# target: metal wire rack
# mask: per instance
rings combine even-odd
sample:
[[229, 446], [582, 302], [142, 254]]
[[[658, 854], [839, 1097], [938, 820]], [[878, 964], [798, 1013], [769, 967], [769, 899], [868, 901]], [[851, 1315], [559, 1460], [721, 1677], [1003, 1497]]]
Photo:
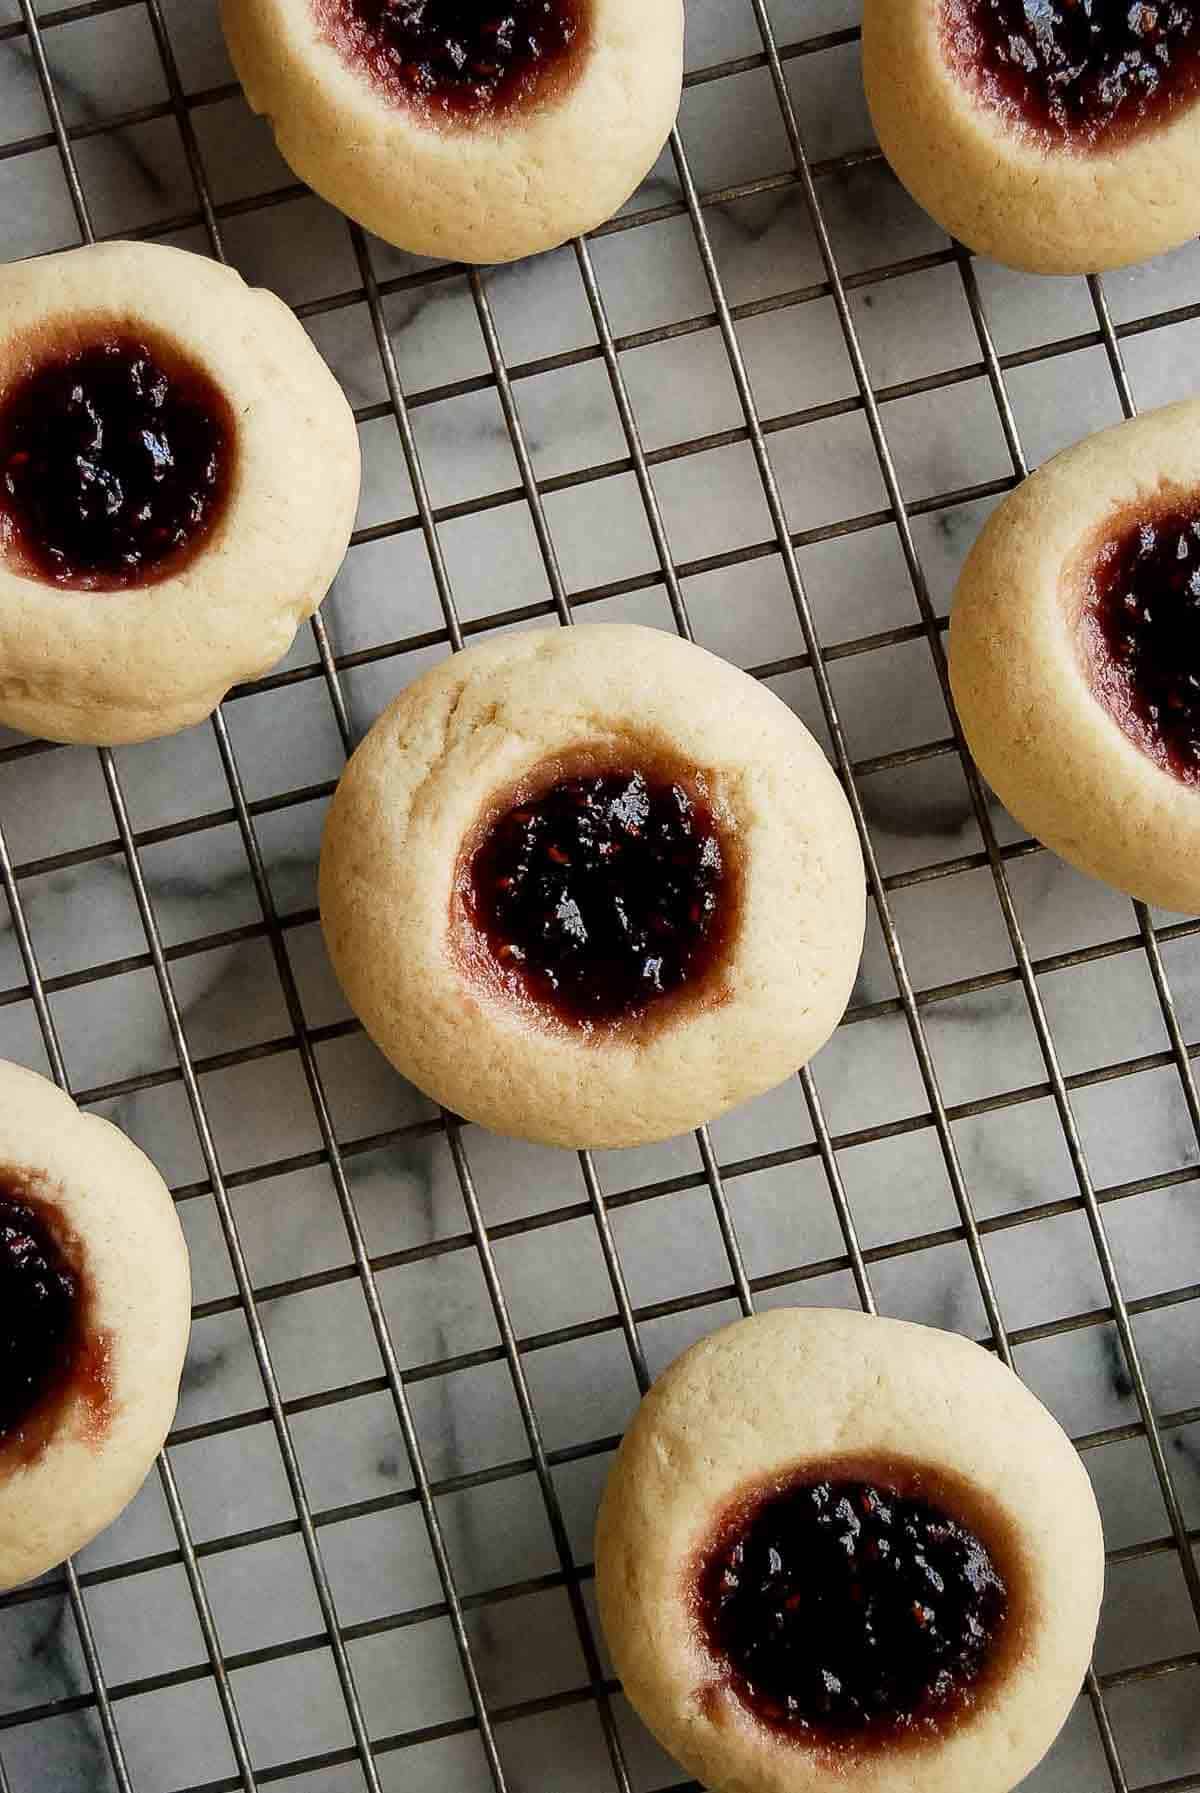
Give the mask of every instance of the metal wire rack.
[[[211, 1197], [232, 1271], [233, 1292], [197, 1305], [197, 1319], [242, 1315], [263, 1397], [233, 1413], [177, 1428], [156, 1470], [174, 1536], [166, 1548], [100, 1567], [75, 1568], [0, 1600], [0, 1621], [52, 1596], [69, 1604], [85, 1675], [75, 1692], [0, 1703], [0, 1793], [44, 1792], [61, 1782], [27, 1766], [41, 1726], [68, 1717], [97, 1728], [104, 1753], [85, 1785], [227, 1793], [285, 1783], [312, 1793], [458, 1783], [410, 1778], [424, 1746], [469, 1737], [494, 1788], [612, 1786], [624, 1793], [683, 1793], [661, 1761], [650, 1767], [608, 1671], [589, 1602], [590, 1568], [565, 1516], [559, 1471], [608, 1455], [614, 1435], [552, 1446], [535, 1393], [536, 1356], [567, 1339], [618, 1338], [639, 1391], [651, 1380], [646, 1328], [664, 1319], [792, 1295], [840, 1272], [865, 1310], [875, 1311], [880, 1267], [951, 1244], [966, 1250], [991, 1344], [1007, 1363], [1022, 1346], [1099, 1328], [1109, 1334], [1132, 1417], [1076, 1438], [1086, 1455], [1135, 1439], [1145, 1443], [1164, 1523], [1109, 1554], [1113, 1564], [1169, 1558], [1181, 1575], [1192, 1635], [1171, 1653], [1087, 1676], [1097, 1786], [1200, 1789], [1200, 1763], [1164, 1778], [1129, 1765], [1112, 1702], [1200, 1666], [1200, 1582], [1173, 1442], [1200, 1420], [1200, 1404], [1159, 1411], [1134, 1322], [1197, 1299], [1197, 1284], [1125, 1298], [1107, 1212], [1200, 1177], [1200, 1097], [1163, 950], [1195, 936], [1200, 921], [1157, 921], [1137, 904], [1123, 933], [1034, 958], [1009, 873], [1041, 848], [1005, 835], [957, 734], [854, 760], [831, 672], [838, 662], [922, 642], [947, 697], [943, 625], [921, 562], [918, 520], [997, 497], [1028, 470], [1009, 382], [1016, 371], [1101, 348], [1123, 413], [1136, 409], [1123, 347], [1131, 339], [1200, 317], [1200, 302], [1114, 322], [1103, 283], [1089, 282], [1092, 322], [1081, 333], [1000, 354], [972, 258], [955, 245], [843, 275], [823, 198], [825, 182], [878, 159], [874, 149], [810, 160], [787, 75], [790, 63], [855, 44], [854, 25], [803, 35], [805, 5], [790, 9], [800, 34], [783, 42], [765, 0], [748, 0], [759, 38], [752, 53], [690, 71], [688, 89], [756, 71], [766, 75], [791, 153], [786, 167], [738, 184], [701, 192], [680, 133], [669, 144], [674, 191], [659, 204], [638, 203], [595, 234], [597, 239], [678, 218], [690, 229], [709, 293], [705, 311], [617, 335], [589, 241], [571, 248], [595, 335], [585, 346], [510, 365], [484, 273], [466, 276], [488, 371], [417, 390], [402, 377], [386, 301], [463, 277], [463, 269], [427, 268], [381, 279], [374, 246], [348, 225], [358, 284], [298, 307], [306, 320], [365, 305], [387, 395], [358, 409], [359, 422], [395, 426], [416, 509], [359, 529], [356, 545], [419, 532], [441, 612], [436, 628], [339, 652], [319, 617], [311, 624], [315, 656], [238, 690], [210, 723], [228, 802], [163, 826], [135, 827], [117, 756], [101, 750], [98, 765], [113, 827], [98, 840], [16, 863], [0, 832], [0, 869], [25, 977], [0, 995], [7, 1016], [32, 1009], [52, 1076], [71, 1088], [54, 999], [76, 990], [152, 973], [176, 1063], [71, 1093], [91, 1106], [174, 1085], [184, 1094], [204, 1169], [173, 1191], [181, 1206]], [[701, 1129], [694, 1168], [611, 1191], [589, 1154], [579, 1154], [580, 1196], [552, 1207], [490, 1222], [473, 1167], [471, 1131], [446, 1114], [367, 1135], [340, 1127], [326, 1087], [321, 1048], [357, 1032], [354, 1022], [309, 1023], [294, 948], [315, 911], [279, 908], [261, 838], [265, 822], [328, 798], [330, 781], [253, 798], [227, 712], [254, 695], [323, 685], [343, 749], [354, 744], [345, 680], [360, 668], [387, 663], [399, 688], [414, 656], [540, 617], [570, 625], [577, 609], [645, 591], [663, 593], [675, 628], [690, 637], [688, 580], [769, 558], [778, 564], [803, 635], [803, 651], [752, 669], [765, 679], [806, 672], [861, 834], [873, 909], [896, 994], [853, 1003], [844, 1027], [896, 1017], [910, 1038], [923, 1098], [915, 1115], [837, 1129], [813, 1069], [798, 1074], [812, 1137], [737, 1158]], [[304, 192], [295, 185], [216, 204], [201, 151], [196, 117], [237, 93], [229, 84], [186, 92], [163, 0], [91, 0], [54, 9], [16, 0], [0, 35], [31, 57], [51, 128], [0, 147], [0, 165], [56, 151], [82, 241], [101, 235], [79, 151], [91, 138], [164, 119], [178, 128], [196, 203], [141, 233], [163, 237], [198, 227], [211, 254], [224, 260], [230, 220], [289, 204]], [[960, 366], [885, 387], [872, 383], [853, 296], [933, 268], [952, 270], [968, 307], [978, 354]], [[990, 392], [1011, 466], [1004, 476], [907, 501], [889, 435], [889, 407], [904, 399], [983, 380]], [[1041, 979], [1129, 955], [1147, 966], [1168, 1046], [1090, 1070], [1063, 1071]], [[124, 863], [146, 949], [58, 976], [43, 975], [23, 893], [31, 882], [116, 856]], [[915, 987], [893, 906], [900, 893], [982, 871], [993, 881], [1012, 962], [933, 986]], [[983, 849], [884, 874], [863, 790], [871, 778], [947, 757], [960, 762]], [[644, 446], [624, 359], [635, 349], [703, 333], [719, 344], [741, 408], [736, 426], [649, 450]], [[147, 18], [168, 98], [102, 119], [69, 122], [55, 78], [56, 36], [65, 25], [134, 9]], [[853, 396], [780, 416], [761, 413], [740, 336], [750, 318], [830, 300], [853, 375]], [[1081, 1093], [1158, 1069], [1177, 1077], [1189, 1131], [1175, 1165], [1098, 1188], [1075, 1109]], [[265, 1310], [289, 1295], [345, 1282], [361, 1291], [378, 1361], [376, 1373], [313, 1395], [287, 1396], [276, 1368]], [[732, 443], [748, 447], [770, 528], [763, 540], [685, 562], [674, 553], [655, 470]], [[893, 531], [916, 610], [910, 623], [824, 646], [800, 564], [805, 549], [883, 529]], [[449, 1236], [390, 1253], [373, 1250], [351, 1183], [355, 1160], [428, 1138], [444, 1142], [461, 1198], [461, 1224]], [[887, 504], [801, 532], [790, 524], [772, 445], [783, 432], [842, 414], [864, 419]], [[937, 1007], [1007, 988], [1020, 994], [1040, 1055], [1041, 1075], [1023, 1086], [948, 1103], [928, 1027]], [[286, 1001], [287, 1031], [277, 1038], [200, 1053], [190, 1040], [178, 986], [190, 958], [247, 940], [266, 943]], [[332, 1529], [348, 1519], [418, 1513], [437, 1574], [436, 1598], [351, 1623], [341, 1613], [326, 1554]], [[504, 1244], [570, 1221], [592, 1226], [611, 1295], [611, 1313], [539, 1334], [519, 1330], [502, 1270]], [[454, 1252], [474, 1256], [496, 1327], [495, 1343], [418, 1364], [406, 1363], [379, 1280], [398, 1264], [428, 1266]], [[914, 1134], [932, 1134], [954, 1203], [952, 1225], [864, 1246], [842, 1169], [849, 1150]], [[266, 1426], [277, 1444], [291, 1516], [197, 1540], [176, 1464], [181, 1448]], [[736, 305], [728, 300], [710, 226], [720, 208], [771, 192], [799, 195], [819, 252], [821, 276], [810, 284]], [[412, 1481], [356, 1502], [316, 1505], [294, 1432], [299, 1417], [370, 1396], [387, 1399]], [[522, 1478], [534, 1486], [553, 1542], [551, 1568], [464, 1593], [444, 1528], [449, 1496]], [[190, 1664], [113, 1680], [89, 1610], [98, 1590], [170, 1567], [183, 1568], [203, 1650]], [[232, 826], [237, 829], [258, 914], [230, 929], [171, 940], [158, 915], [144, 858], [164, 845]], [[988, 1243], [1044, 1224], [1082, 1216], [1103, 1284], [1100, 1304], [1025, 1326], [1006, 1322]], [[263, 1281], [246, 1253], [237, 1192], [310, 1169], [322, 1172], [345, 1227], [340, 1262], [307, 1275]], [[209, 1585], [222, 1561], [277, 1538], [299, 1539], [318, 1608], [315, 1629], [236, 1652], [224, 1644]], [[510, 1377], [525, 1447], [511, 1460], [444, 1476], [431, 1464], [415, 1404], [423, 1384], [486, 1363]], [[1035, 1103], [1053, 1107], [1073, 1186], [1057, 1198], [980, 1215], [956, 1127], [1009, 1109], [1017, 1126]], [[710, 1199], [725, 1261], [716, 1284], [649, 1302], [631, 1295], [616, 1222], [622, 1214], [687, 1190]], [[280, 1054], [297, 1054], [318, 1145], [231, 1170], [205, 1080]], [[643, 574], [569, 590], [546, 500], [618, 475], [634, 476], [655, 559]], [[467, 1701], [460, 1715], [389, 1730], [367, 1709], [355, 1647], [438, 1620], [447, 1622]], [[520, 484], [467, 501], [433, 504], [413, 416], [422, 408], [484, 389], [497, 396]], [[619, 420], [624, 453], [604, 464], [539, 476], [522, 412], [523, 382], [590, 362], [603, 368]], [[480, 1663], [477, 1620], [548, 1589], [564, 1596], [585, 1674], [580, 1683], [522, 1700], [497, 1697]], [[446, 525], [500, 506], [526, 506], [547, 591], [520, 607], [463, 618], [442, 541]], [[804, 1259], [802, 1220], [791, 1267], [750, 1274], [729, 1182], [810, 1165], [819, 1171], [841, 1241], [835, 1253]], [[342, 1715], [317, 1748], [261, 1755], [251, 1671], [320, 1652], [331, 1656]], [[170, 1726], [170, 1693], [201, 1682], [215, 1693], [229, 1769], [202, 1779], [181, 1759], [169, 1781], [150, 1780], [128, 1754], [125, 1715], [143, 1700]], [[576, 1781], [556, 1742], [555, 1717], [581, 1709], [599, 1724], [599, 1767]], [[25, 741], [0, 749], [0, 767], [62, 750]], [[532, 1722], [533, 1745], [515, 1759], [507, 1740]]]

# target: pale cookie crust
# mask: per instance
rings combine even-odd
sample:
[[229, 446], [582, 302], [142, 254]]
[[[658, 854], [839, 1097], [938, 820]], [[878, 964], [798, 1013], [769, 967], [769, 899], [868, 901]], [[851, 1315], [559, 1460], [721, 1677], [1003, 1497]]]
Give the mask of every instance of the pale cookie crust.
[[[857, 838], [842, 790], [814, 740], [788, 708], [757, 682], [703, 650], [659, 631], [631, 626], [595, 625], [511, 634], [449, 658], [417, 681], [384, 713], [352, 759], [331, 805], [322, 851], [319, 900], [328, 948], [347, 996], [375, 1041], [403, 1074], [442, 1105], [501, 1132], [561, 1146], [615, 1147], [672, 1137], [781, 1082], [824, 1043], [844, 1011], [858, 963], [864, 930], [865, 882]], [[451, 923], [455, 868], [465, 840], [487, 807], [548, 761], [586, 748], [626, 764], [662, 754], [704, 771], [715, 811], [731, 818], [743, 865], [740, 920], [721, 967], [722, 1001], [682, 1005], [659, 1023], [585, 1037], [487, 990], [464, 966]]]
[[592, 39], [568, 91], [505, 118], [455, 125], [432, 123], [413, 108], [391, 102], [322, 35], [312, 0], [222, 0], [221, 15], [229, 50], [251, 107], [271, 121], [279, 151], [297, 174], [325, 198], [388, 242], [425, 256], [479, 263], [504, 262], [548, 249], [601, 223], [621, 208], [656, 161], [675, 120], [682, 86], [683, 0], [589, 0]]
[[981, 771], [1006, 806], [1031, 833], [1078, 868], [1156, 906], [1189, 914], [1200, 910], [1200, 791], [1158, 765], [1128, 737], [1094, 694], [1076, 629], [1098, 536], [1120, 514], [1150, 511], [1174, 497], [1200, 494], [1200, 401], [1185, 401], [1097, 434], [1052, 459], [1013, 493], [991, 517], [963, 567], [953, 605], [949, 644], [950, 677], [962, 728]]
[[345, 553], [357, 505], [361, 461], [354, 417], [331, 373], [289, 308], [269, 292], [249, 288], [236, 272], [202, 256], [159, 245], [117, 241], [0, 267], [0, 405], [7, 382], [20, 378], [41, 343], [53, 346], [92, 319], [166, 339], [199, 365], [226, 395], [238, 423], [233, 481], [223, 515], [193, 558], [175, 576], [124, 591], [94, 592], [60, 588], [19, 572], [0, 555], [0, 721], [34, 735], [76, 743], [119, 745], [171, 733], [204, 719], [232, 684], [264, 673], [285, 654], [299, 625], [321, 602]]
[[947, 60], [941, 37], [942, 0], [864, 0], [863, 67], [868, 101], [880, 146], [899, 179], [944, 230], [977, 251], [1019, 269], [1054, 274], [1097, 272], [1140, 261], [1180, 244], [1200, 231], [1200, 104], [1185, 105], [1169, 118], [1099, 151], [1045, 147], [974, 94]]
[[[659, 1379], [643, 1402], [619, 1450], [600, 1507], [596, 1543], [597, 1592], [604, 1630], [626, 1694], [666, 1749], [716, 1793], [945, 1793], [1007, 1793], [1047, 1751], [1081, 1689], [1097, 1622], [1105, 1566], [1100, 1522], [1089, 1480], [1070, 1442], [1034, 1396], [995, 1358], [959, 1336], [846, 1311], [782, 1309], [731, 1325], [688, 1350]], [[1024, 1570], [1023, 1631], [1000, 1679], [937, 1738], [899, 1748], [833, 1753], [770, 1733], [720, 1682], [692, 1613], [696, 1558], [735, 1495], [794, 1470], [842, 1458], [912, 1461], [967, 1483], [1002, 1517]]]
[[88, 1543], [117, 1517], [139, 1489], [168, 1431], [175, 1409], [190, 1326], [190, 1278], [186, 1246], [169, 1192], [153, 1165], [123, 1133], [100, 1117], [83, 1113], [58, 1087], [25, 1068], [0, 1060], [0, 1167], [56, 1212], [81, 1247], [85, 1274], [92, 1292], [91, 1321], [104, 1346], [109, 1394], [99, 1421], [78, 1398], [70, 1401], [41, 1453], [25, 1464], [0, 1441], [0, 1589], [34, 1578]]

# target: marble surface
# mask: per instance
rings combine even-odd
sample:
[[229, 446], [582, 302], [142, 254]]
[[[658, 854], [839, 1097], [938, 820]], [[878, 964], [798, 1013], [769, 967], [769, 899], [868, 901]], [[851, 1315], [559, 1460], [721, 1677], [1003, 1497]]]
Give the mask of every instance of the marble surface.
[[[748, 0], [688, 0], [688, 84], [680, 126], [829, 667], [907, 972], [1020, 1373], [1084, 1441], [1113, 1556], [1096, 1666], [1129, 1787], [1200, 1784], [1197, 1626], [949, 720]], [[293, 681], [237, 695], [224, 708], [307, 1028], [436, 1505], [508, 1788], [600, 1793], [618, 1784], [587, 1667], [593, 1620], [589, 1539], [598, 1485], [639, 1392], [579, 1161], [475, 1130], [460, 1135], [549, 1466], [540, 1484], [453, 1155], [430, 1107], [386, 1068], [347, 1015], [315, 924], [315, 860], [325, 800], [345, 754], [310, 632], [292, 650]], [[216, 742], [210, 727], [115, 755], [304, 1496], [386, 1793], [492, 1786], [413, 1480]], [[359, 1793], [366, 1786], [258, 1361], [96, 756], [0, 741], [0, 815], [74, 1090], [121, 1123], [161, 1165], [188, 1231], [198, 1309], [170, 1462], [255, 1776], [290, 1793]], [[1038, 851], [992, 809], [1186, 1524], [1200, 1528], [1199, 1145], [1132, 906]], [[875, 157], [859, 82], [855, 0], [769, 0], [785, 70], [914, 533], [939, 614], [958, 564], [1012, 469], [961, 266]], [[665, 155], [629, 208], [655, 219], [600, 236], [590, 251], [697, 639], [756, 670], [829, 741], [691, 221]], [[344, 220], [295, 187], [266, 132], [232, 90], [213, 0], [163, 0], [229, 258], [303, 309], [313, 336], [366, 416], [362, 517], [350, 556], [323, 611], [355, 737], [409, 678], [448, 649], [416, 506]], [[564, 586], [591, 620], [673, 621], [576, 258], [572, 250], [485, 275]], [[989, 1331], [952, 1186], [876, 913], [850, 1017], [812, 1067], [879, 1309], [984, 1336]], [[550, 598], [469, 282], [371, 243], [458, 615], [467, 626]], [[161, 1475], [79, 1562], [85, 1604], [136, 1793], [241, 1785]], [[98, 232], [207, 246], [148, 7], [39, 1], [45, 43]], [[595, 1165], [649, 1370], [736, 1313], [733, 1270], [697, 1141], [600, 1156]], [[760, 1305], [858, 1300], [799, 1080], [711, 1131], [736, 1243]], [[10, 1793], [107, 1793], [116, 1787], [76, 1629], [59, 1577], [0, 1603], [0, 1751]], [[1088, 285], [973, 265], [1029, 463], [1121, 414]], [[70, 245], [79, 238], [14, 0], [0, 0], [0, 258]], [[1140, 406], [1200, 390], [1200, 247], [1103, 282]], [[1039, 1793], [1100, 1793], [1110, 1781], [1093, 1708], [1084, 1700], [1031, 1784]], [[46, 1069], [45, 1053], [9, 916], [0, 925], [0, 1053]], [[1200, 1041], [1200, 959], [1180, 917], [1155, 917], [1184, 1040]], [[629, 1787], [648, 1793], [680, 1784], [618, 1694], [608, 1704]]]

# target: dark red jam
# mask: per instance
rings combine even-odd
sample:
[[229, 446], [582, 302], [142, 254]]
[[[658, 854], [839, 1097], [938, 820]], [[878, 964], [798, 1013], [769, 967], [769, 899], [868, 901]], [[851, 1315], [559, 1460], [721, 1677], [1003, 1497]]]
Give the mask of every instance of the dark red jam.
[[37, 1455], [57, 1420], [68, 1395], [83, 1380], [85, 1397], [92, 1399], [92, 1352], [86, 1334], [88, 1296], [78, 1245], [63, 1230], [49, 1205], [12, 1178], [0, 1179], [0, 1459], [11, 1452], [24, 1461]]
[[1009, 1617], [1009, 1590], [986, 1546], [970, 1528], [926, 1496], [867, 1481], [802, 1477], [744, 1503], [728, 1516], [702, 1560], [697, 1585], [697, 1617], [709, 1652], [722, 1664], [728, 1686], [764, 1725], [797, 1741], [846, 1746], [895, 1742], [936, 1732], [975, 1698]]
[[1089, 149], [1144, 127], [1159, 124], [1200, 96], [1200, 4], [1193, 0], [968, 0], [943, 0], [943, 32], [951, 61], [987, 101], [1048, 143]]
[[47, 358], [33, 357], [24, 374], [0, 393], [0, 546], [20, 571], [66, 588], [109, 591], [154, 583], [178, 571], [198, 550], [221, 514], [230, 482], [234, 442], [234, 420], [227, 400], [207, 374], [172, 351], [153, 350], [137, 336], [107, 333]]
[[1160, 765], [1188, 784], [1200, 784], [1200, 497], [1190, 503], [1131, 522], [1104, 541], [1098, 554], [1083, 619], [1090, 642], [1090, 669], [1094, 690], [1127, 736]]
[[570, 1025], [605, 1026], [639, 1018], [662, 999], [706, 983], [718, 964], [731, 927], [735, 879], [729, 847], [697, 779], [677, 780], [638, 770], [610, 770], [563, 778], [535, 797], [519, 802], [491, 822], [459, 878], [462, 902], [484, 954], [509, 988]]
[[394, 103], [413, 105], [435, 115], [463, 120], [502, 115], [547, 96], [566, 79], [585, 44], [588, 0], [510, 0], [492, 7], [481, 0], [314, 0], [326, 36], [351, 65], [362, 69], [378, 90]]

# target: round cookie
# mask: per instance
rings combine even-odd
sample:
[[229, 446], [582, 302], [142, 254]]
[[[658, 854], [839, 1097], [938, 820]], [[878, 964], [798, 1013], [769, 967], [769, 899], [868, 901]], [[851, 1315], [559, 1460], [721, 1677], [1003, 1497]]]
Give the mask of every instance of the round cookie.
[[286, 652], [301, 621], [317, 609], [345, 553], [357, 504], [360, 462], [355, 420], [337, 384], [296, 318], [273, 294], [248, 288], [236, 272], [202, 256], [158, 245], [117, 241], [0, 267], [0, 722], [68, 743], [121, 744], [173, 732], [204, 719], [232, 684], [267, 671]]
[[1080, 1690], [1095, 1633], [1104, 1576], [1103, 1539], [1089, 1480], [1069, 1441], [1037, 1399], [998, 1360], [959, 1336], [846, 1311], [777, 1310], [723, 1329], [685, 1352], [650, 1389], [620, 1447], [601, 1503], [596, 1538], [597, 1593], [604, 1631], [627, 1697], [665, 1747], [714, 1793], [963, 1793], [1007, 1793], [1048, 1750]]
[[420, 255], [478, 263], [507, 261], [548, 249], [603, 222], [623, 206], [655, 162], [673, 126], [682, 88], [683, 0], [513, 0], [497, 11], [458, 0], [222, 0], [221, 15], [229, 50], [251, 106], [270, 120], [284, 160], [317, 192], [385, 240]]
[[165, 1438], [174, 1414], [190, 1325], [190, 1280], [186, 1246], [169, 1192], [152, 1164], [122, 1132], [98, 1116], [85, 1114], [58, 1088], [28, 1069], [0, 1060], [0, 1353], [6, 1368], [0, 1395], [0, 1590], [34, 1578], [74, 1553], [110, 1524], [136, 1494]]
[[1028, 831], [1082, 870], [1161, 908], [1190, 913], [1200, 909], [1200, 402], [1187, 400], [1103, 432], [1056, 456], [1009, 496], [990, 519], [963, 567], [953, 605], [949, 646], [950, 679], [966, 739], [984, 777]]
[[320, 905], [329, 953], [347, 996], [377, 1044], [407, 1078], [445, 1107], [504, 1133], [568, 1147], [613, 1147], [663, 1139], [695, 1126], [784, 1080], [829, 1037], [848, 1000], [863, 940], [866, 883], [849, 807], [821, 750], [790, 710], [756, 681], [701, 649], [651, 628], [596, 625], [509, 634], [450, 657], [409, 687], [380, 718], [349, 764], [330, 809], [321, 856]]
[[976, 250], [1017, 268], [1055, 274], [1098, 272], [1144, 259], [1180, 244], [1200, 232], [1200, 8], [1191, 0], [1170, 7], [1080, 6], [1073, 0], [1045, 0], [1034, 9], [1026, 0], [864, 0], [863, 63], [867, 95], [879, 143], [900, 181], [945, 230]]

